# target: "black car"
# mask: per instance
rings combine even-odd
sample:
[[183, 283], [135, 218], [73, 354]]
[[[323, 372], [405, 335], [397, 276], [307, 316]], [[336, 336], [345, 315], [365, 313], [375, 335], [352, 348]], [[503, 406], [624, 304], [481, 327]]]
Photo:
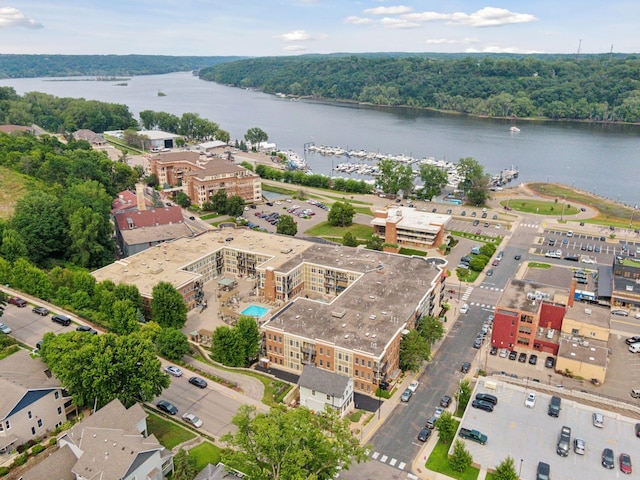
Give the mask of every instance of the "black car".
[[536, 480], [549, 480], [550, 478], [550, 468], [549, 464], [543, 462], [539, 462], [537, 467], [536, 476]]
[[547, 356], [545, 362], [545, 367], [548, 368], [553, 368], [555, 364], [555, 360], [554, 357], [550, 356]]
[[521, 363], [526, 363], [527, 358], [527, 354], [525, 352], [521, 352], [518, 357], [518, 361]]
[[452, 399], [450, 396], [446, 395], [442, 397], [440, 401], [440, 406], [444, 408], [447, 408], [451, 403]]
[[487, 412], [493, 412], [494, 407], [491, 403], [481, 400], [474, 400], [472, 403], [472, 407], [475, 408], [483, 410]]
[[602, 453], [602, 466], [608, 469], [613, 469], [614, 467], [614, 455], [613, 450], [609, 448], [605, 448]]
[[475, 399], [476, 400], [491, 403], [493, 406], [497, 405], [498, 401], [497, 397], [493, 395], [486, 393], [477, 393]]
[[516, 254], [514, 257], [515, 260], [519, 260], [521, 259], [521, 255], [520, 254]]
[[157, 403], [157, 407], [158, 409], [167, 413], [171, 415], [174, 415], [178, 413], [178, 409], [171, 403], [167, 401], [163, 400], [162, 400]]
[[479, 219], [478, 221], [477, 219], [473, 221], [473, 226], [477, 226], [479, 223]]
[[460, 372], [465, 373], [465, 374], [469, 372], [471, 366], [469, 362], [464, 362], [462, 365]]
[[535, 354], [531, 354], [529, 358], [529, 364], [534, 365], [538, 364], [537, 363], [537, 355]]
[[49, 310], [48, 309], [44, 307], [38, 306], [39, 307], [34, 307], [32, 310], [33, 312], [38, 314], [42, 316], [45, 316], [49, 314]]
[[492, 346], [489, 353], [493, 356], [497, 355], [498, 351], [498, 348], [496, 346]]
[[189, 379], [189, 383], [203, 389], [207, 387], [207, 382], [203, 379], [199, 377], [192, 377]]
[[510, 352], [508, 357], [510, 361], [511, 360], [516, 360], [518, 354], [517, 351], [514, 350]]
[[81, 325], [77, 327], [76, 326], [76, 331], [83, 332], [87, 332], [95, 335], [95, 334], [99, 333], [96, 330], [86, 325]]
[[426, 428], [423, 428], [420, 432], [418, 436], [418, 440], [422, 442], [426, 442], [428, 439], [431, 433], [431, 430]]
[[59, 315], [56, 315], [52, 316], [52, 322], [54, 322], [64, 326], [68, 326], [71, 324], [71, 320], [68, 316], [57, 314]]

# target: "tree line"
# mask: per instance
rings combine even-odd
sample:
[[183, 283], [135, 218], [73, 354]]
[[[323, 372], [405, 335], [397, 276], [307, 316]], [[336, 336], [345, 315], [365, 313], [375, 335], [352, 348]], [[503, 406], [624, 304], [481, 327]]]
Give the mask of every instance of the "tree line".
[[405, 56], [310, 56], [254, 58], [219, 64], [199, 71], [200, 78], [239, 87], [259, 89], [267, 93], [282, 93], [295, 96], [369, 103], [375, 105], [427, 108], [491, 117], [532, 117], [603, 122], [640, 122], [640, 58], [636, 55], [583, 55], [579, 57], [566, 55], [499, 55], [437, 56], [421, 55]]
[[0, 78], [58, 77], [73, 76], [105, 76], [102, 80], [109, 81], [115, 76], [152, 75], [195, 70], [222, 62], [233, 61], [243, 57], [231, 56], [226, 57], [216, 56], [176, 56], [154, 55], [97, 55], [3, 54], [0, 58]]
[[361, 180], [337, 178], [333, 178], [320, 174], [308, 174], [302, 171], [286, 170], [275, 168], [261, 164], [256, 166], [255, 173], [264, 179], [273, 180], [298, 185], [320, 188], [331, 189], [348, 193], [358, 193], [362, 194], [371, 193], [373, 187]]

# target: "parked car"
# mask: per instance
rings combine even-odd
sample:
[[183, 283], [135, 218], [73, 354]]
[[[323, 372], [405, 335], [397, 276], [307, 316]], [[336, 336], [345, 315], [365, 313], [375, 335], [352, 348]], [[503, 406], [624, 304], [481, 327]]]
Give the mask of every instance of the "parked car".
[[530, 408], [534, 408], [536, 401], [536, 394], [533, 392], [529, 392], [526, 397], [525, 402], [525, 407]]
[[427, 428], [422, 428], [418, 436], [418, 440], [422, 442], [426, 442], [428, 439], [431, 433], [431, 430]]
[[81, 325], [77, 327], [76, 326], [76, 331], [83, 332], [87, 332], [95, 335], [95, 334], [99, 333], [97, 331], [89, 326], [85, 325]]
[[492, 276], [493, 274], [493, 269], [488, 269], [486, 273], [487, 276]]
[[164, 371], [167, 373], [173, 376], [178, 377], [182, 376], [183, 372], [182, 371], [179, 367], [170, 365], [166, 367], [165, 366]]
[[205, 380], [200, 377], [192, 377], [189, 379], [189, 383], [198, 387], [202, 389], [206, 388], [208, 384]]
[[536, 474], [536, 480], [550, 480], [550, 468], [549, 464], [543, 462], [539, 462], [537, 467]]
[[628, 345], [630, 345], [634, 343], [640, 342], [640, 336], [633, 336], [626, 339], [625, 342]]
[[575, 438], [574, 441], [574, 452], [579, 455], [584, 455], [585, 453], [586, 445], [584, 440], [580, 438]]
[[461, 372], [465, 374], [469, 372], [471, 366], [469, 362], [465, 362], [462, 364], [461, 371]]
[[518, 357], [518, 361], [521, 363], [526, 363], [527, 358], [527, 354], [525, 352], [521, 352]]
[[412, 395], [412, 391], [411, 390], [407, 388], [403, 393], [401, 396], [401, 401], [404, 402], [409, 402], [410, 399]]
[[18, 307], [22, 308], [27, 306], [27, 302], [23, 299], [19, 297], [10, 297], [8, 301], [9, 304], [12, 304]]
[[632, 474], [632, 467], [630, 455], [626, 453], [621, 453], [619, 457], [619, 467], [621, 472], [627, 474]]
[[497, 397], [491, 394], [485, 393], [477, 393], [475, 397], [476, 400], [483, 401], [493, 404], [493, 405], [497, 405], [498, 401]]
[[494, 406], [490, 403], [485, 401], [479, 400], [473, 400], [472, 405], [472, 407], [478, 409], [483, 410], [490, 413], [493, 412]]
[[531, 354], [529, 357], [529, 364], [534, 365], [538, 364], [537, 363], [537, 355], [535, 354]]
[[468, 304], [463, 304], [463, 305], [460, 309], [460, 314], [464, 314], [468, 313], [469, 308]]
[[517, 356], [518, 356], [518, 352], [514, 350], [512, 350], [509, 354], [508, 356], [509, 360], [516, 360]]
[[604, 448], [602, 454], [602, 458], [601, 462], [602, 466], [608, 469], [613, 469], [614, 467], [614, 455], [613, 450], [609, 448]]
[[502, 358], [507, 358], [508, 354], [508, 350], [506, 348], [502, 348], [499, 353], [499, 357]]
[[437, 418], [438, 417], [432, 416], [426, 421], [425, 428], [432, 429], [434, 429], [436, 424]]
[[157, 404], [157, 408], [162, 411], [171, 415], [174, 415], [178, 413], [178, 409], [171, 403], [165, 400], [160, 400]]
[[545, 362], [545, 367], [548, 368], [553, 368], [555, 364], [555, 358], [552, 356], [547, 356]]
[[5, 334], [10, 334], [12, 330], [11, 329], [10, 327], [5, 324], [0, 322], [0, 332], [1, 332]]
[[37, 306], [32, 309], [33, 312], [42, 316], [45, 316], [49, 314], [49, 310], [45, 307], [39, 306]]
[[52, 322], [57, 323], [64, 326], [68, 326], [71, 324], [71, 320], [68, 316], [57, 314], [59, 315], [56, 315], [52, 316]]
[[440, 406], [444, 408], [448, 408], [451, 403], [453, 397], [446, 395], [442, 397], [439, 404], [440, 404]]
[[412, 391], [412, 393], [415, 393], [419, 385], [419, 382], [417, 381], [413, 381], [409, 384], [408, 389]]
[[440, 417], [444, 411], [445, 410], [441, 407], [439, 407], [435, 409], [434, 415], [436, 418], [440, 418]]
[[592, 421], [594, 426], [598, 428], [604, 428], [605, 424], [603, 413], [595, 412], [592, 414]]
[[477, 337], [474, 342], [473, 348], [478, 349], [480, 349], [482, 345], [482, 338], [478, 337]]
[[199, 428], [203, 425], [203, 421], [198, 417], [195, 415], [191, 413], [185, 413], [182, 417], [183, 420], [188, 423], [197, 428]]
[[492, 346], [489, 353], [490, 353], [490, 355], [494, 356], [498, 354], [498, 348], [496, 346]]

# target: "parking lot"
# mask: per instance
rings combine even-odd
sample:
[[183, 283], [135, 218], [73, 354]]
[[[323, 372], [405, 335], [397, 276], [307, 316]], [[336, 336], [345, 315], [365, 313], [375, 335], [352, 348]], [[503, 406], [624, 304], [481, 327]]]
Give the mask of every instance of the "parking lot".
[[[513, 458], [520, 478], [535, 478], [537, 465], [541, 460], [551, 466], [551, 478], [564, 479], [596, 480], [621, 476], [617, 457], [623, 452], [630, 454], [633, 461], [638, 461], [638, 448], [640, 440], [635, 437], [634, 426], [637, 420], [590, 407], [566, 398], [562, 398], [562, 409], [558, 418], [552, 417], [547, 414], [550, 395], [537, 392], [534, 408], [525, 408], [524, 403], [526, 394], [533, 390], [507, 384], [494, 378], [486, 379], [481, 378], [474, 393], [489, 393], [498, 397], [498, 403], [492, 414], [469, 407], [466, 411], [461, 425], [466, 428], [476, 429], [489, 437], [485, 446], [466, 440], [467, 447], [476, 462], [487, 468], [494, 468], [509, 455]], [[585, 455], [577, 455], [572, 448], [567, 458], [556, 455], [556, 446], [559, 433], [563, 425], [570, 427], [572, 440], [577, 437], [583, 439], [587, 445]], [[615, 456], [615, 470], [608, 470], [601, 466], [601, 456], [603, 448], [612, 448]], [[605, 418], [605, 428], [596, 428], [592, 423], [593, 412], [603, 413]], [[623, 478], [640, 478], [637, 472]]]
[[52, 314], [42, 316], [33, 312], [31, 304], [24, 308], [18, 308], [12, 305], [8, 305], [5, 309], [2, 321], [12, 329], [12, 334], [17, 340], [35, 348], [36, 343], [41, 340], [45, 333], [50, 332], [57, 334], [64, 333], [75, 330], [77, 325], [73, 323], [69, 326], [63, 326], [57, 323], [51, 322]]

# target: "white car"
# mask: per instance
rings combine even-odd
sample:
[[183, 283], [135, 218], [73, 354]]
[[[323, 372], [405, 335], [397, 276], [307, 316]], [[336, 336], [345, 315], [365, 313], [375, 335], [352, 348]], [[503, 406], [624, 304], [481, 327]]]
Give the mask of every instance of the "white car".
[[193, 414], [189, 413], [185, 413], [182, 417], [184, 421], [188, 423], [197, 428], [199, 428], [203, 425], [203, 421]]
[[534, 408], [536, 400], [536, 394], [533, 392], [529, 392], [525, 400], [525, 407], [530, 408]]
[[604, 428], [605, 423], [603, 414], [598, 412], [594, 412], [592, 415], [592, 421], [594, 426], [598, 428]]
[[183, 373], [181, 369], [175, 366], [170, 365], [166, 367], [165, 367], [164, 371], [169, 374], [173, 376], [178, 377], [182, 376]]
[[460, 309], [460, 314], [465, 314], [469, 311], [469, 307], [468, 304], [463, 304], [461, 308]]
[[594, 260], [589, 257], [582, 257], [581, 262], [583, 263], [590, 264], [594, 264], [595, 262]]
[[412, 393], [415, 393], [419, 385], [419, 382], [417, 381], [413, 381], [409, 384], [408, 389], [412, 391]]
[[7, 334], [11, 333], [11, 331], [12, 331], [10, 327], [3, 323], [0, 323], [0, 332]]
[[505, 348], [504, 348], [500, 350], [499, 355], [500, 358], [506, 358], [508, 354], [508, 350]]

